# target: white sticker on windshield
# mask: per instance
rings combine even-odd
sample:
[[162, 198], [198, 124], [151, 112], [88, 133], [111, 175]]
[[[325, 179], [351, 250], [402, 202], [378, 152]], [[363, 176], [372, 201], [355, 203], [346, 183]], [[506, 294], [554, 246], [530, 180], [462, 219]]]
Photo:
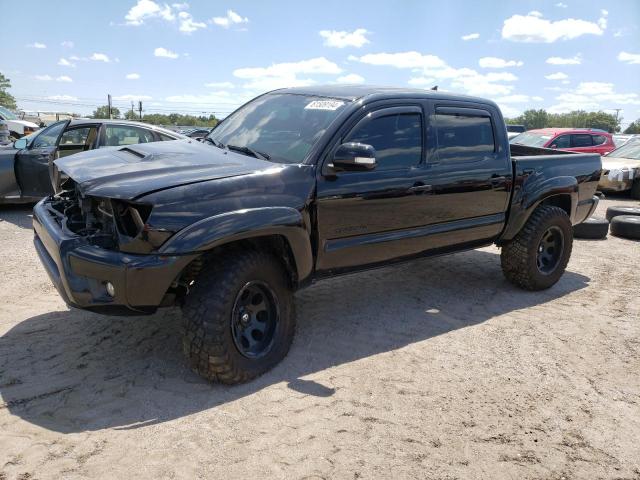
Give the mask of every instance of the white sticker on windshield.
[[332, 111], [337, 109], [344, 105], [344, 102], [337, 100], [315, 100], [306, 105], [304, 109], [315, 110], [328, 110]]

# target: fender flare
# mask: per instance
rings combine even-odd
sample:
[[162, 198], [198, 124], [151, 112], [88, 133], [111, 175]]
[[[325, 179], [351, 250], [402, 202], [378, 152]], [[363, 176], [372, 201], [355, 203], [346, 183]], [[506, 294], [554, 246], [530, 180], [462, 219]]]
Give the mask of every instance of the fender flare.
[[569, 176], [561, 176], [540, 181], [536, 181], [529, 183], [525, 182], [520, 192], [516, 193], [509, 215], [509, 219], [504, 231], [497, 243], [514, 238], [523, 227], [535, 209], [544, 201], [556, 196], [569, 196], [571, 203], [569, 216], [572, 221], [575, 217], [578, 204], [578, 192], [579, 190], [577, 178]]
[[174, 235], [159, 249], [159, 253], [168, 255], [185, 254], [203, 252], [228, 243], [239, 240], [278, 235], [283, 237], [288, 243], [294, 258], [298, 281], [306, 279], [311, 274], [313, 267], [313, 258], [310, 234], [300, 211], [289, 207], [266, 207], [264, 208], [244, 209], [225, 213], [203, 219], [185, 228]]

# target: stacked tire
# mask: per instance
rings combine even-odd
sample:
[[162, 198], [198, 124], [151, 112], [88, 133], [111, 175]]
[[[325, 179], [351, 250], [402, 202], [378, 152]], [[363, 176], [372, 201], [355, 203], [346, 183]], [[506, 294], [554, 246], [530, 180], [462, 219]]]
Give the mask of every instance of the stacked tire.
[[610, 228], [611, 234], [619, 237], [636, 240], [640, 239], [640, 207], [618, 206], [614, 206], [607, 209], [607, 217], [610, 222]]
[[575, 238], [586, 239], [606, 239], [609, 229], [609, 220], [595, 217], [590, 217], [582, 223], [573, 226], [573, 234]]

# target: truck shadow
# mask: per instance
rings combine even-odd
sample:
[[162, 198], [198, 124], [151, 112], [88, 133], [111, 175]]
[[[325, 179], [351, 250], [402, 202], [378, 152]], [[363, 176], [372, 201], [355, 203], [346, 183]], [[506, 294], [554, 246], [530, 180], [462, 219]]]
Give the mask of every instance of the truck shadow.
[[30, 204], [8, 205], [0, 205], [0, 221], [5, 221], [22, 228], [28, 229], [32, 228], [32, 213], [35, 203], [28, 203]]
[[[233, 401], [275, 384], [309, 395], [328, 397], [334, 394], [334, 388], [303, 377], [337, 366], [419, 342], [462, 328], [471, 327], [499, 315], [551, 301], [587, 286], [590, 278], [568, 271], [556, 286], [544, 292], [527, 292], [516, 289], [503, 280], [496, 251], [480, 250], [352, 275], [321, 282], [297, 294], [298, 332], [288, 357], [272, 371], [250, 383], [232, 387], [208, 384], [187, 369], [180, 350], [180, 316], [177, 308], [148, 317], [107, 317], [77, 310], [51, 312], [25, 320], [0, 337], [0, 407], [29, 422], [57, 432], [76, 432], [109, 428], [130, 429], [168, 421]], [[523, 316], [523, 322], [535, 322], [535, 318]]]

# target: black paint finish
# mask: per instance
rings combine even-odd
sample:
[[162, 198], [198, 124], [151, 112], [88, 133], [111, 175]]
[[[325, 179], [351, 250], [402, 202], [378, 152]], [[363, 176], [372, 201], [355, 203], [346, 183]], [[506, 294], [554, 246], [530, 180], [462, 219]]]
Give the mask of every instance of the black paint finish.
[[[316, 278], [372, 267], [426, 255], [436, 255], [503, 241], [514, 237], [539, 203], [552, 203], [565, 208], [574, 224], [583, 221], [594, 207], [593, 197], [601, 171], [600, 155], [527, 150], [528, 156], [511, 156], [504, 122], [496, 104], [485, 100], [430, 91], [363, 87], [312, 87], [277, 92], [338, 98], [349, 102], [313, 146], [302, 164], [281, 164], [204, 143], [184, 141], [149, 143], [114, 149], [95, 150], [56, 161], [56, 167], [74, 180], [82, 197], [132, 201], [152, 208], [145, 222], [145, 232], [163, 231], [170, 238], [149, 255], [132, 255], [87, 244], [82, 236], [67, 238], [59, 225], [47, 219], [50, 200], [45, 199], [35, 207], [36, 246], [54, 281], [69, 304], [87, 308], [124, 307], [138, 311], [154, 310], [186, 264], [212, 248], [241, 240], [260, 238], [282, 239], [291, 255], [296, 286], [303, 286]], [[420, 115], [423, 132], [422, 152], [416, 164], [399, 168], [350, 171], [334, 169], [331, 163], [337, 149], [347, 140], [350, 132], [365, 119], [406, 112]], [[491, 125], [494, 149], [485, 146], [474, 153], [439, 155], [437, 114], [464, 120], [469, 115]], [[126, 297], [107, 298], [91, 281], [104, 282], [105, 277], [115, 279]], [[152, 276], [153, 290], [144, 294], [139, 291]], [[77, 256], [83, 271], [65, 260]]]

